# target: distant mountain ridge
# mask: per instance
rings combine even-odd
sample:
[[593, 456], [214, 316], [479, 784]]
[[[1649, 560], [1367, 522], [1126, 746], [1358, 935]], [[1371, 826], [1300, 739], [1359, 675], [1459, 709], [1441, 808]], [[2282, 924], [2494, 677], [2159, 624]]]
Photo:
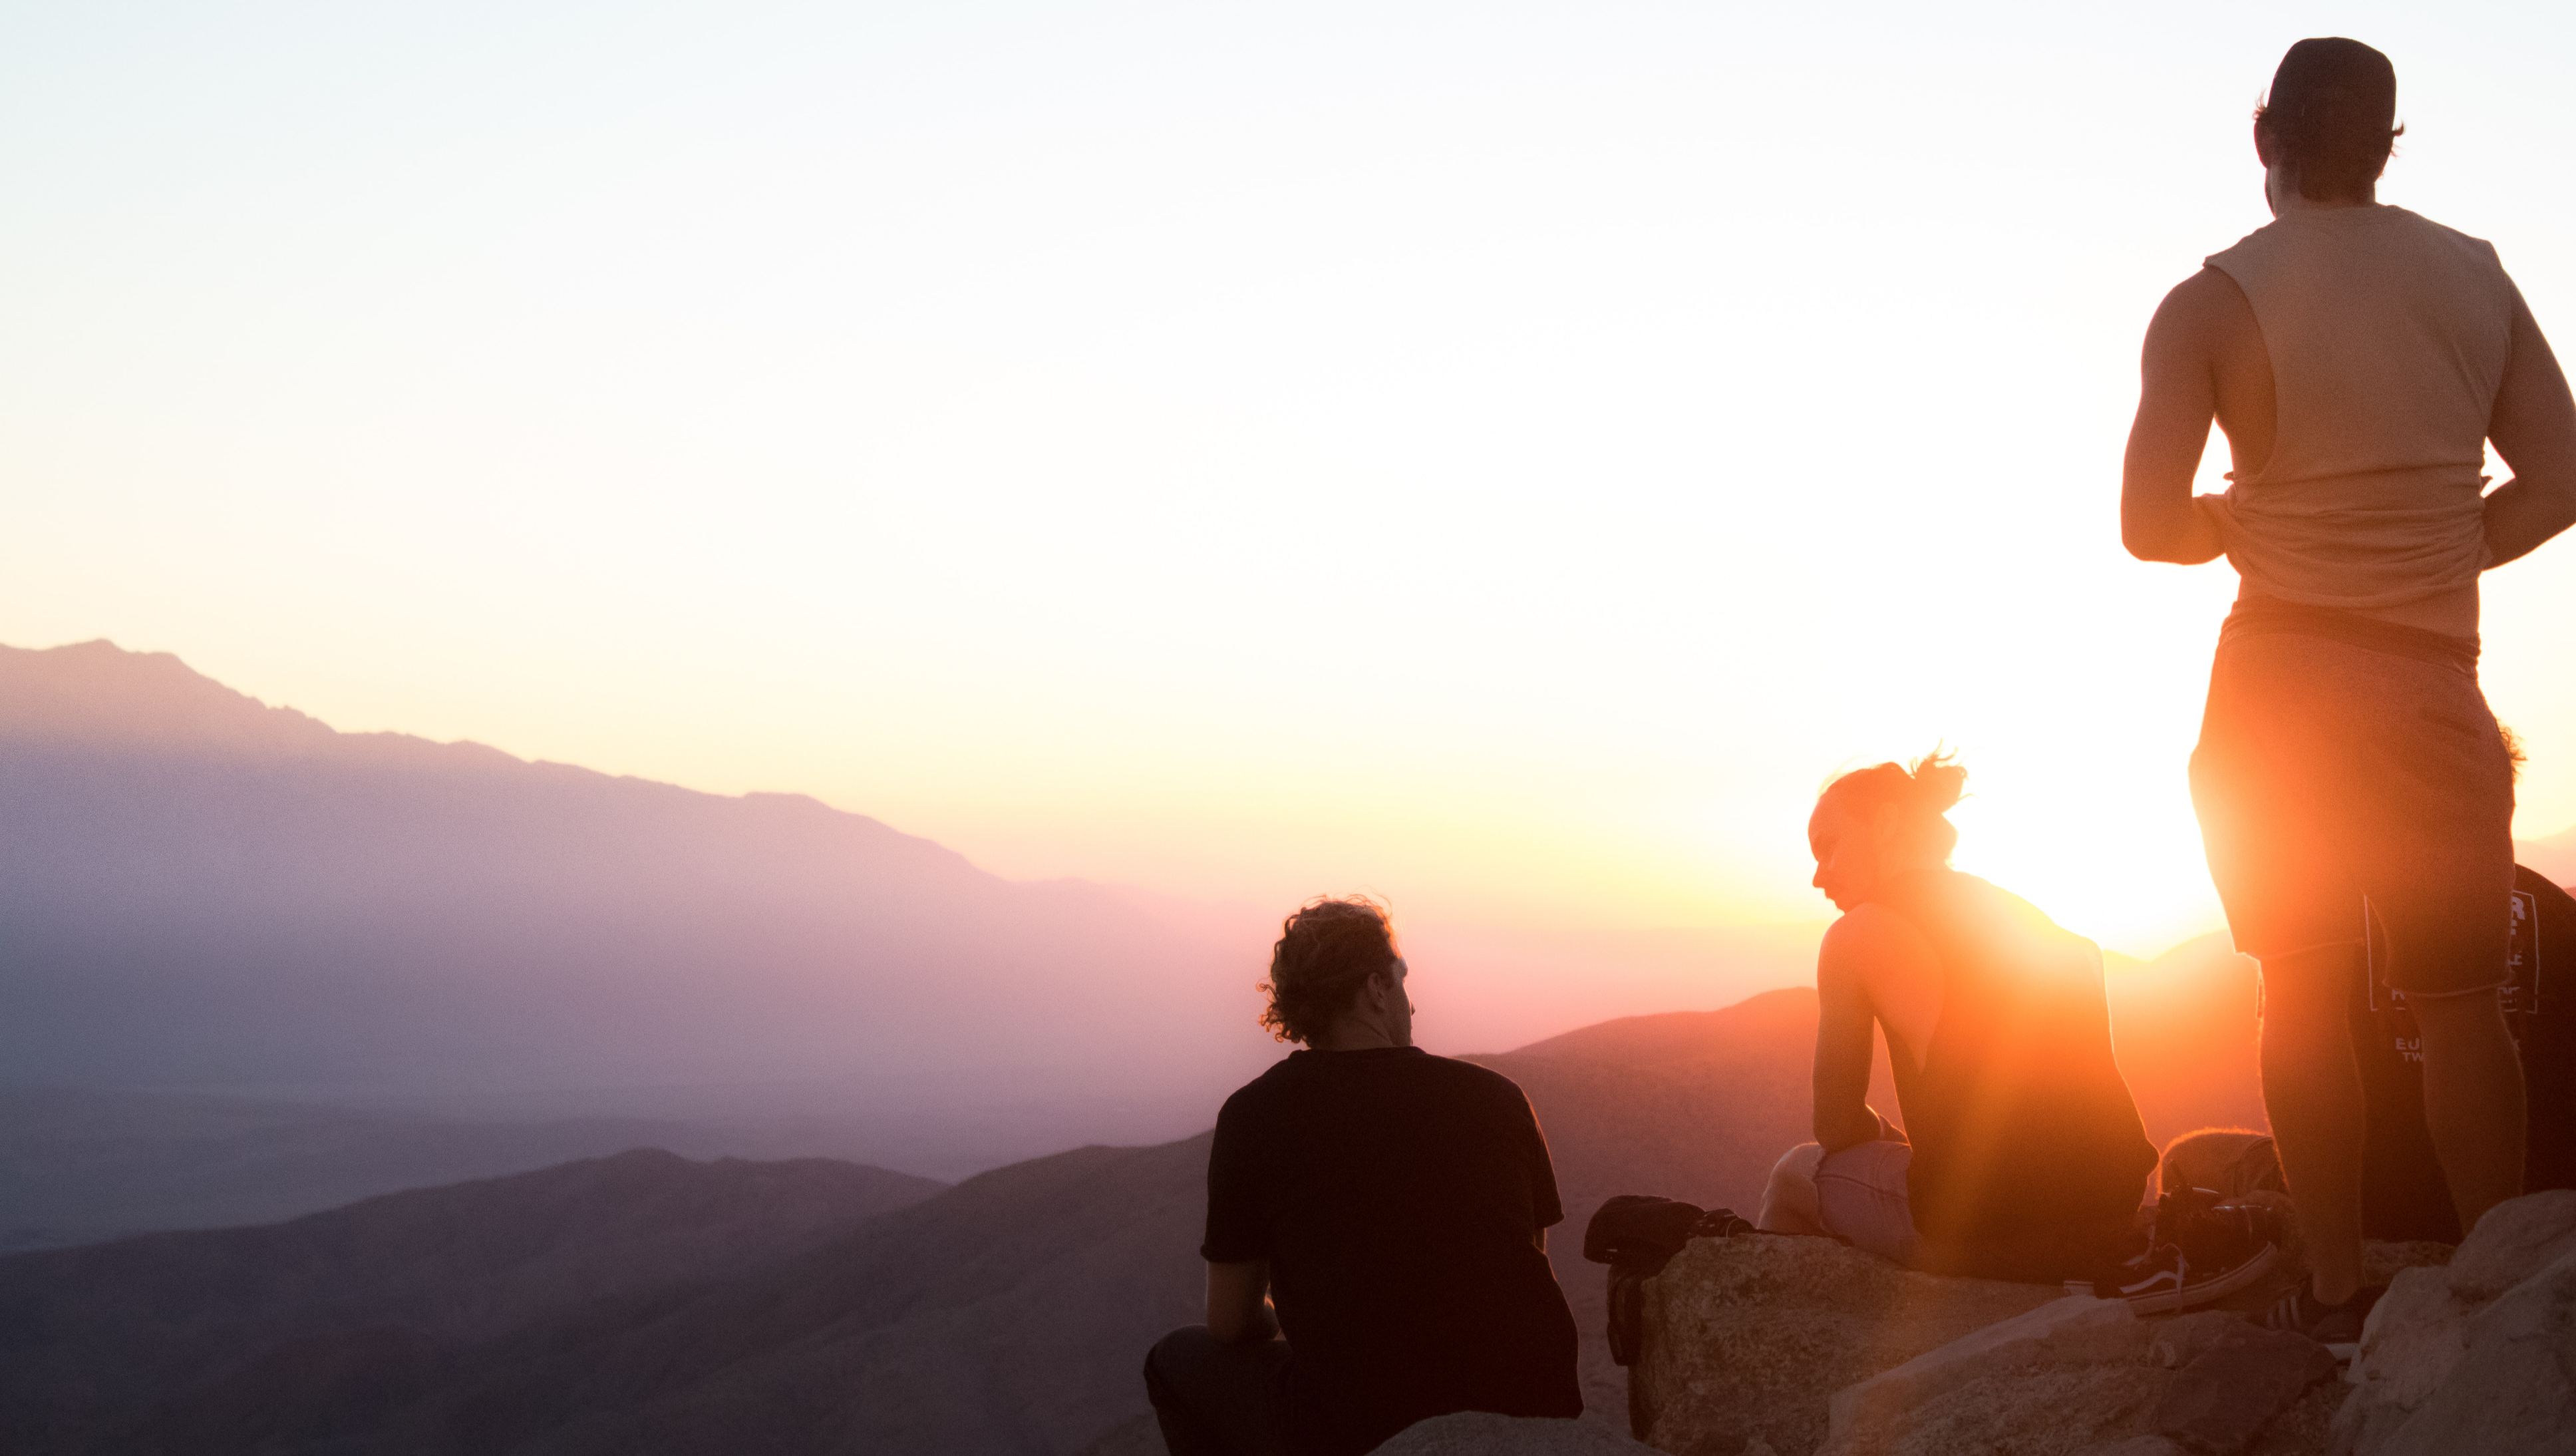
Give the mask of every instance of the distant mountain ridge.
[[[415, 1293], [391, 1292], [308, 1337], [258, 1342], [161, 1384], [117, 1426], [64, 1421], [59, 1393], [85, 1380], [132, 1380], [169, 1325], [206, 1328], [259, 1267], [299, 1266], [245, 1257], [258, 1241], [297, 1230], [337, 1229], [330, 1242], [363, 1244], [356, 1216], [372, 1209], [384, 1268], [432, 1231], [421, 1211], [456, 1189], [409, 1194], [275, 1228], [135, 1240], [0, 1261], [0, 1324], [80, 1355], [45, 1379], [0, 1386], [0, 1429], [69, 1431], [25, 1446], [30, 1456], [168, 1452], [197, 1456], [683, 1456], [739, 1450], [886, 1456], [1074, 1456], [1090, 1448], [1150, 1451], [1138, 1367], [1152, 1338], [1200, 1315], [1206, 1135], [1149, 1148], [1090, 1147], [997, 1169], [889, 1212], [851, 1219], [792, 1252], [629, 1283], [590, 1300], [529, 1301], [527, 1319], [431, 1326]], [[1622, 1018], [1476, 1060], [1513, 1078], [1528, 1093], [1549, 1139], [1568, 1218], [1549, 1238], [1550, 1256], [1577, 1316], [1586, 1402], [1595, 1420], [1624, 1423], [1624, 1384], [1605, 1347], [1602, 1270], [1580, 1260], [1582, 1225], [1611, 1193], [1647, 1191], [1752, 1213], [1771, 1162], [1807, 1135], [1814, 992], [1790, 988], [1714, 1011]], [[2115, 1038], [2151, 1133], [2160, 1140], [2205, 1121], [2261, 1122], [2252, 1075], [2250, 970], [2216, 942], [2114, 972]], [[634, 1227], [638, 1219], [592, 1198], [588, 1218]], [[1872, 1101], [1895, 1110], [1882, 1059]], [[106, 1290], [93, 1318], [75, 1290]], [[634, 1155], [639, 1175], [668, 1168]], [[119, 1292], [163, 1290], [157, 1303]]]
[[[520, 1175], [382, 1197], [282, 1224], [221, 1232], [154, 1234], [94, 1247], [0, 1258], [0, 1445], [12, 1450], [128, 1450], [194, 1442], [227, 1391], [348, 1360], [406, 1360], [430, 1350], [502, 1335], [535, 1320], [641, 1290], [714, 1280], [807, 1251], [858, 1221], [936, 1196], [943, 1184], [833, 1160], [693, 1163], [663, 1151], [639, 1150]], [[286, 1408], [311, 1395], [311, 1381], [291, 1379]]]
[[[1162, 1330], [1199, 1317], [1206, 1134], [1156, 1148], [1084, 1148], [986, 1173], [898, 1211], [863, 1220], [813, 1249], [717, 1280], [657, 1283], [553, 1311], [487, 1339], [441, 1340], [399, 1321], [352, 1321], [328, 1336], [275, 1347], [203, 1373], [129, 1424], [37, 1450], [63, 1455], [184, 1448], [193, 1456], [334, 1452], [338, 1456], [713, 1452], [718, 1450], [1067, 1456], [1142, 1413], [1141, 1355]], [[1750, 1208], [1772, 1158], [1804, 1135], [1806, 1062], [1814, 1021], [1813, 993], [1792, 989], [1719, 1011], [1627, 1019], [1479, 1060], [1522, 1082], [1549, 1133], [1569, 1217], [1549, 1246], [1584, 1327], [1588, 1399], [1614, 1421], [1621, 1396], [1601, 1342], [1599, 1271], [1579, 1260], [1581, 1223], [1609, 1192], [1643, 1189]], [[92, 1282], [152, 1244], [130, 1239], [94, 1249], [0, 1260], [0, 1316], [20, 1265], [59, 1271], [86, 1254]], [[268, 1229], [188, 1236], [190, 1248], [221, 1250]]]
[[2576, 826], [2533, 840], [2517, 841], [2516, 860], [2560, 885], [2576, 890]]
[[[343, 734], [290, 709], [267, 707], [192, 672], [174, 658], [95, 642], [44, 651], [0, 648], [0, 993], [0, 1066], [22, 1083], [99, 1088], [207, 1088], [309, 1100], [398, 1095], [557, 1096], [583, 1088], [810, 1088], [803, 1111], [856, 1109], [895, 1126], [914, 1106], [1152, 1105], [1166, 1110], [1124, 1120], [1129, 1136], [1184, 1131], [1179, 1114], [1258, 1068], [1268, 1045], [1244, 1005], [1262, 943], [1222, 913], [1086, 882], [1004, 882], [936, 844], [796, 795], [719, 796], [396, 734]], [[903, 1080], [941, 1078], [933, 1098]]]
[[708, 1153], [724, 1150], [717, 1131], [627, 1116], [484, 1123], [400, 1112], [143, 1092], [95, 1092], [0, 1085], [0, 1253], [84, 1244], [151, 1230], [194, 1229], [269, 1223], [400, 1188], [442, 1185], [497, 1173], [519, 1172], [645, 1145]]

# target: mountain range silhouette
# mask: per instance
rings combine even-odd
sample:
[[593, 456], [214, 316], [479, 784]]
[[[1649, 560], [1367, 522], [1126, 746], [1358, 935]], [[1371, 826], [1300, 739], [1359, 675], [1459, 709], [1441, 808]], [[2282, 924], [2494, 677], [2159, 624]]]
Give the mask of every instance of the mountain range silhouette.
[[[230, 691], [170, 658], [95, 642], [44, 651], [0, 648], [0, 1000], [0, 1065], [8, 1082], [53, 1093], [48, 1117], [116, 1121], [115, 1108], [69, 1109], [71, 1092], [213, 1096], [266, 1104], [444, 1111], [455, 1124], [602, 1117], [759, 1126], [746, 1151], [827, 1151], [951, 1175], [1106, 1136], [1146, 1140], [1189, 1132], [1205, 1102], [1259, 1069], [1272, 1048], [1248, 1009], [1265, 948], [1257, 917], [1079, 881], [1010, 883], [935, 844], [796, 795], [719, 796], [395, 734], [345, 733]], [[24, 1217], [79, 1221], [76, 1208]]]

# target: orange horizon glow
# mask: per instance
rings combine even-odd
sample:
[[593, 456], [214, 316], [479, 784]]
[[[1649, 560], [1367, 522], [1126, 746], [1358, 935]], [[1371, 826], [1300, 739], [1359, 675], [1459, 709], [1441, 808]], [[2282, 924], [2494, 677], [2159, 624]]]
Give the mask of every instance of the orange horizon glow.
[[[2146, 959], [2219, 926], [2183, 779], [2231, 572], [2138, 564], [2117, 542], [2117, 480], [2144, 324], [2165, 290], [2265, 218], [2246, 115], [2288, 40], [2329, 30], [2366, 35], [2396, 60], [2408, 133], [2381, 196], [2495, 242], [2545, 328], [2576, 330], [2576, 204], [2530, 181], [2527, 158], [2576, 148], [2550, 60], [2576, 42], [2576, 17], [2398, 7], [2085, 11], [2017, 5], [1750, 14], [1690, 7], [1469, 13], [1433, 5], [783, 8], [758, 25], [688, 5], [614, 27], [543, 1], [503, 11], [373, 13], [325, 31], [255, 8], [223, 29], [220, 66], [152, 40], [197, 17], [30, 16], [0, 53], [0, 161], [19, 182], [0, 229], [1, 642], [35, 646], [107, 637], [351, 731], [402, 731], [718, 792], [797, 791], [940, 842], [1008, 879], [1086, 878], [1232, 907], [1371, 888], [1426, 931], [1545, 944], [1822, 923], [1802, 831], [1818, 783], [1837, 767], [1957, 747], [1971, 773], [1957, 860], [2115, 952]], [[2565, 540], [2488, 578], [2484, 682], [2532, 750], [2517, 828], [2532, 839], [2576, 825], [2576, 572]], [[1633, 1001], [1548, 988], [1544, 965], [1490, 952], [1550, 1015]], [[1638, 997], [1735, 984], [1659, 951], [1630, 981]]]

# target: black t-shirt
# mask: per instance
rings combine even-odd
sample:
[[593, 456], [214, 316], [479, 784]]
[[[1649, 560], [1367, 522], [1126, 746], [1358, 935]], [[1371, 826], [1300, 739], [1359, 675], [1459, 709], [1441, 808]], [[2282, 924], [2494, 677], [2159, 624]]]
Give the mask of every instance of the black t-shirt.
[[1269, 1259], [1273, 1300], [1291, 1349], [1284, 1402], [1293, 1445], [1315, 1456], [1366, 1452], [1416, 1420], [1462, 1410], [1567, 1418], [1581, 1413], [1574, 1322], [1537, 1238], [1563, 1217], [1545, 1140], [1521, 1089], [1492, 1070], [1407, 1048], [1337, 1052], [1296, 1051], [1229, 1098], [1218, 1119], [1210, 1160], [1205, 1259], [1220, 1263]]
[[[2520, 1054], [2527, 1099], [2526, 1192], [2576, 1187], [2576, 898], [2528, 868], [2516, 867], [2505, 1008]], [[2459, 1241], [2457, 1218], [2428, 1133], [2423, 1110], [2420, 1036], [2400, 994], [2384, 984], [2388, 959], [2374, 937], [2369, 973], [2356, 988], [2351, 1015], [2366, 1097], [2367, 1130], [2364, 1147], [2363, 1230], [2366, 1238]]]

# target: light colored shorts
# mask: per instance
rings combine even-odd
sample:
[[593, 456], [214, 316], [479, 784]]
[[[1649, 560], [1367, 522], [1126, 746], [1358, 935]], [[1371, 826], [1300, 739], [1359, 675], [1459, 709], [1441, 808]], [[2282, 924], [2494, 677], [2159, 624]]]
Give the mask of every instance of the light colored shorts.
[[1911, 1266], [1921, 1243], [1911, 1215], [1908, 1176], [1912, 1152], [1908, 1144], [1882, 1139], [1863, 1142], [1823, 1156], [1814, 1175], [1819, 1218], [1826, 1232], [1868, 1252]]

